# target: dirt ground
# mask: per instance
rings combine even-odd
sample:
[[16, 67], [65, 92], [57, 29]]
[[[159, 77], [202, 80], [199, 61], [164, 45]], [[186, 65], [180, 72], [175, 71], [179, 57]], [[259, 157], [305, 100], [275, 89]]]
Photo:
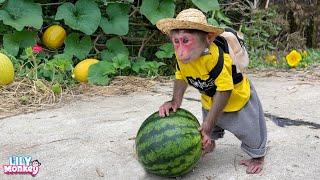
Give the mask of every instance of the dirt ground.
[[[0, 117], [0, 164], [7, 164], [9, 155], [29, 155], [41, 162], [39, 174], [35, 177], [28, 175], [8, 175], [0, 174], [0, 179], [118, 179], [164, 179], [145, 172], [138, 162], [134, 150], [134, 139], [141, 123], [165, 101], [169, 100], [172, 93], [172, 83], [168, 80], [153, 79], [141, 81], [137, 80], [131, 87], [127, 81], [115, 81], [116, 85], [109, 89], [84, 87], [83, 93], [78, 95], [76, 99], [52, 108], [32, 113]], [[227, 132], [224, 138], [217, 142], [217, 147], [214, 152], [204, 157], [199, 161], [194, 170], [181, 178], [186, 179], [276, 179], [318, 179], [320, 175], [319, 167], [320, 159], [320, 110], [320, 80], [318, 75], [303, 76], [300, 72], [293, 72], [289, 74], [282, 72], [275, 72], [271, 74], [262, 71], [258, 74], [249, 75], [261, 99], [266, 115], [268, 134], [268, 149], [264, 171], [257, 175], [247, 175], [243, 166], [238, 165], [239, 161], [248, 157], [240, 148], [240, 142], [231, 134]], [[182, 107], [190, 111], [202, 122], [201, 109], [198, 92], [190, 87], [187, 91]]]

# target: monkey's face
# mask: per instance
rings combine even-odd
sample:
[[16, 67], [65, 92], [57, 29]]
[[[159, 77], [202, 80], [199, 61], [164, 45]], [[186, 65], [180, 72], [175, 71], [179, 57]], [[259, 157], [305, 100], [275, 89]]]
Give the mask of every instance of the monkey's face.
[[35, 166], [39, 166], [39, 163], [36, 161], [35, 161], [31, 163], [33, 164], [31, 165]]
[[182, 31], [178, 31], [180, 32], [173, 33], [171, 34], [171, 38], [175, 51], [177, 58], [184, 63], [187, 63], [200, 57], [204, 50], [207, 46], [206, 41], [200, 39], [204, 39], [206, 38], [201, 38], [199, 34], [195, 33], [190, 33]]

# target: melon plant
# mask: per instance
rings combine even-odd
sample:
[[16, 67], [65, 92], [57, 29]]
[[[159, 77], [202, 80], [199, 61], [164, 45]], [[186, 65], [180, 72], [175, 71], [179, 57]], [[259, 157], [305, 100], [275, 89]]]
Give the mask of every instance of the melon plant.
[[1, 53], [0, 54], [0, 85], [7, 85], [13, 82], [14, 78], [14, 68], [12, 63], [10, 59], [5, 55]]
[[138, 156], [138, 159], [146, 171], [160, 176], [171, 177], [175, 177], [180, 176], [190, 171], [198, 161], [201, 155], [201, 135], [198, 129], [200, 125], [196, 117], [186, 110], [180, 108], [175, 112], [171, 112], [169, 117], [159, 117], [159, 112], [156, 112], [149, 116], [142, 124], [137, 134], [135, 143], [136, 145], [136, 152]]

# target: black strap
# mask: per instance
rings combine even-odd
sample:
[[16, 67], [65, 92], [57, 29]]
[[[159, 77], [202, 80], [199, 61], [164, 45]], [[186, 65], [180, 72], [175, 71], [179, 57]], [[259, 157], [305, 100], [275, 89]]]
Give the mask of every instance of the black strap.
[[[218, 48], [219, 52], [219, 54], [218, 59], [216, 64], [213, 68], [209, 73], [209, 78], [206, 80], [202, 80], [199, 78], [194, 79], [191, 77], [186, 77], [187, 80], [189, 84], [193, 86], [201, 92], [209, 96], [209, 97], [213, 97], [216, 91], [217, 86], [214, 83], [214, 82], [218, 76], [219, 76], [222, 71], [224, 64], [224, 52], [222, 48], [216, 44]], [[235, 65], [232, 65], [232, 73], [233, 83], [236, 84], [242, 81], [243, 77], [241, 73], [237, 73]], [[179, 69], [180, 71], [180, 69], [177, 63], [177, 69]]]
[[180, 71], [180, 68], [177, 61], [176, 63], [176, 69]]
[[[217, 45], [217, 46], [219, 50], [219, 55], [218, 60], [216, 65], [209, 73], [209, 79], [211, 79], [215, 80], [220, 74], [223, 68], [224, 64], [224, 53], [222, 49], [222, 48]], [[232, 72], [233, 84], [237, 84], [241, 82], [243, 80], [243, 76], [242, 73], [237, 73], [237, 70], [235, 65], [232, 65]], [[203, 92], [207, 95], [211, 97], [213, 97], [216, 91], [217, 86], [216, 88], [215, 84], [211, 89], [210, 87], [210, 91]]]
[[220, 36], [217, 36], [214, 41], [214, 42], [218, 47], [222, 48], [223, 52], [228, 53], [229, 53], [229, 49], [227, 41], [224, 37]]
[[[217, 70], [218, 74], [214, 79], [216, 79], [221, 72], [222, 70], [224, 60], [223, 57], [223, 52], [226, 53], [229, 53], [227, 41], [226, 42], [225, 38], [218, 36], [214, 42], [217, 45], [219, 49], [219, 58], [218, 62], [216, 66], [219, 64], [219, 61], [222, 61], [222, 66], [220, 71], [219, 68], [215, 69], [213, 69], [210, 73], [213, 71]], [[240, 83], [243, 79], [243, 77], [242, 73], [237, 73], [236, 66], [234, 65], [232, 65], [232, 73], [233, 83], [236, 84]], [[230, 32], [235, 33], [235, 34], [239, 41], [240, 40], [242, 39], [239, 39], [236, 33], [233, 29], [227, 28], [226, 27], [226, 31]], [[224, 51], [222, 52], [221, 52], [222, 50]]]
[[[209, 76], [208, 81], [210, 78], [210, 81], [214, 82], [215, 80], [220, 74], [223, 68], [224, 64], [223, 50], [217, 45], [219, 52], [218, 60], [216, 64], [213, 69], [209, 72]], [[204, 93], [210, 97], [213, 97], [216, 91], [217, 86], [214, 83], [212, 87], [207, 89], [203, 92], [201, 90], [201, 93]]]
[[218, 46], [217, 46], [219, 51], [219, 55], [217, 63], [213, 69], [209, 72], [210, 79], [214, 79], [214, 80], [218, 77], [222, 70], [223, 69], [224, 61], [223, 53], [222, 49]]
[[233, 84], [237, 84], [241, 82], [243, 80], [243, 76], [242, 73], [237, 73], [237, 70], [235, 65], [232, 65], [232, 72]]

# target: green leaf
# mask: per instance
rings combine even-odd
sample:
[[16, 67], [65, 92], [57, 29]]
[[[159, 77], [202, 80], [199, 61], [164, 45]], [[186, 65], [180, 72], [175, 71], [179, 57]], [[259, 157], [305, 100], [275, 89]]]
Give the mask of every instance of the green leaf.
[[129, 4], [119, 3], [111, 3], [107, 5], [106, 11], [107, 13], [109, 18], [102, 18], [100, 24], [101, 27], [106, 34], [125, 35], [128, 33], [129, 27], [129, 19], [128, 12], [130, 7]]
[[42, 12], [41, 6], [40, 5], [29, 0], [9, 0], [7, 4], [5, 6], [3, 10], [0, 10], [0, 21], [2, 20], [4, 24], [9, 25], [13, 27], [17, 30], [20, 31], [26, 26], [31, 26], [37, 29], [40, 29], [43, 23]]
[[156, 54], [156, 58], [157, 56], [159, 59], [168, 58], [172, 58], [173, 54], [174, 56], [174, 51], [172, 43], [166, 43], [159, 47], [160, 50], [156, 52], [155, 56]]
[[[110, 3], [116, 3], [120, 1], [117, 0], [102, 0], [104, 3], [106, 5]], [[133, 0], [123, 0], [128, 2], [130, 3], [133, 3], [135, 1]]]
[[166, 64], [162, 62], [153, 61], [149, 61], [147, 62], [146, 63], [146, 67], [150, 68], [151, 69], [157, 69], [161, 66]]
[[57, 56], [57, 55], [52, 59], [45, 61], [47, 62], [42, 63], [43, 67], [41, 68], [39, 68], [38, 77], [43, 77], [48, 80], [54, 82], [58, 82], [63, 83], [69, 78], [70, 78], [73, 67], [73, 61], [69, 57], [62, 55]]
[[208, 24], [215, 26], [220, 26], [218, 22], [219, 21], [217, 21], [213, 18], [209, 18], [208, 20]]
[[71, 56], [72, 55], [73, 55], [80, 59], [84, 59], [89, 53], [92, 47], [92, 44], [90, 36], [84, 36], [84, 37], [80, 39], [80, 35], [77, 33], [72, 33], [66, 38], [65, 42], [65, 46], [64, 53]]
[[0, 4], [4, 3], [6, 1], [4, 0], [0, 0]]
[[62, 91], [61, 85], [58, 83], [54, 83], [56, 84], [52, 85], [51, 89], [54, 93], [55, 94], [60, 94]]
[[67, 59], [62, 57], [55, 57], [55, 58], [49, 61], [48, 63], [53, 65], [55, 68], [61, 72], [65, 72], [70, 71], [73, 69], [73, 65], [72, 65], [73, 63], [71, 59]]
[[147, 74], [148, 76], [153, 75], [158, 75], [158, 70], [160, 66], [161, 66], [166, 64], [162, 62], [152, 61], [147, 61], [145, 65], [145, 69], [147, 72]]
[[100, 10], [98, 6], [94, 1], [90, 0], [79, 0], [73, 6], [73, 4], [69, 2], [65, 3], [60, 6], [59, 7], [56, 14], [55, 19], [58, 20], [64, 19], [65, 23], [72, 28], [83, 32], [88, 35], [90, 35], [94, 33], [98, 27], [101, 19], [101, 14]]
[[111, 79], [110, 78], [111, 75], [115, 73], [115, 70], [112, 63], [110, 62], [105, 61], [101, 61], [97, 63], [90, 66], [89, 68], [88, 77], [88, 81], [90, 84], [101, 85], [108, 85]]
[[214, 11], [216, 12], [216, 17], [221, 21], [223, 21], [230, 25], [232, 24], [232, 23], [228, 17], [224, 15], [224, 13], [222, 11], [218, 10]]
[[64, 54], [58, 54], [54, 55], [54, 59], [62, 59], [71, 60], [73, 56], [73, 55], [62, 53]]
[[106, 43], [106, 45], [107, 49], [102, 51], [101, 54], [102, 60], [105, 60], [110, 61], [115, 57], [120, 54], [122, 54], [128, 56], [129, 56], [129, 52], [127, 48], [124, 45], [122, 41], [117, 37], [116, 37], [109, 39]]
[[141, 72], [141, 70], [145, 69], [145, 58], [143, 57], [139, 57], [132, 65], [132, 69], [134, 72], [139, 73]]
[[4, 48], [10, 55], [15, 56], [18, 54], [20, 46], [20, 41], [15, 39], [17, 38], [13, 35], [15, 34], [5, 34], [3, 37], [3, 44]]
[[219, 3], [218, 0], [192, 0], [193, 4], [197, 6], [198, 8], [204, 12], [212, 11], [220, 9]]
[[143, 14], [152, 24], [156, 24], [157, 21], [163, 18], [166, 18], [173, 17], [175, 12], [175, 5], [174, 0], [143, 0], [140, 9], [141, 14]]
[[18, 53], [20, 48], [24, 48], [32, 46], [36, 43], [36, 33], [27, 31], [17, 31], [12, 34], [5, 34], [3, 37], [3, 44], [4, 48], [7, 52], [13, 56], [16, 56]]
[[120, 54], [118, 55], [112, 59], [113, 63], [113, 65], [116, 69], [120, 69], [122, 70], [126, 68], [131, 66], [130, 60], [127, 58], [129, 57], [123, 54]]

